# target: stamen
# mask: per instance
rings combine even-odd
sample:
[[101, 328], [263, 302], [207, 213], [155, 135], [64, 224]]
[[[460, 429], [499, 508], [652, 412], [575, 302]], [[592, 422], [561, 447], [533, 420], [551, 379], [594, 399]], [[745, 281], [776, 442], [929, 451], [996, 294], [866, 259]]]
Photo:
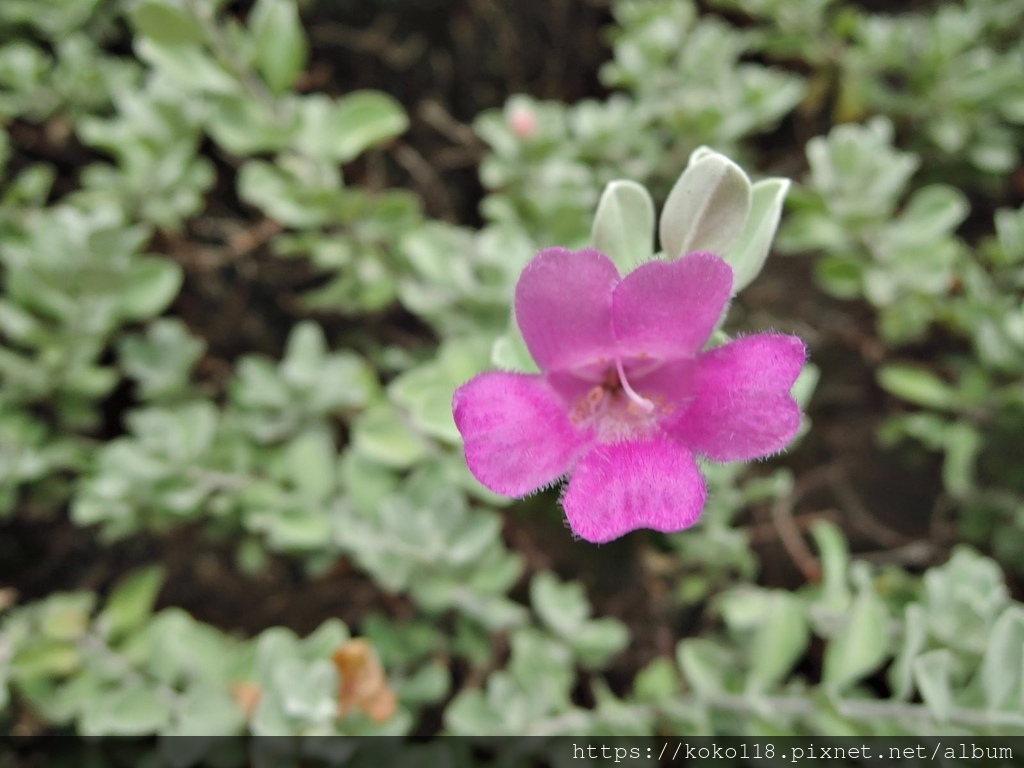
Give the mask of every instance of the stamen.
[[654, 403], [648, 399], [641, 396], [631, 387], [626, 377], [621, 360], [616, 358], [616, 368], [622, 387], [628, 398], [646, 413], [651, 413], [655, 407]]

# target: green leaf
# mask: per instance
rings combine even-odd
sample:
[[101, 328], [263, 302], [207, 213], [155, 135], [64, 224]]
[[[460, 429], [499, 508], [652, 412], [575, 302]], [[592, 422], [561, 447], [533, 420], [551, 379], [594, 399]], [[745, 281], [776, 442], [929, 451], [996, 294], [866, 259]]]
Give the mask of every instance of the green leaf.
[[289, 336], [280, 370], [283, 379], [294, 386], [302, 388], [312, 387], [319, 383], [327, 356], [327, 342], [321, 326], [311, 321], [304, 321], [295, 327]]
[[955, 410], [959, 404], [960, 399], [955, 389], [930, 372], [915, 366], [904, 364], [890, 364], [879, 370], [877, 377], [880, 386], [890, 393], [915, 404], [942, 410]]
[[672, 698], [678, 695], [681, 683], [677, 669], [670, 659], [662, 657], [655, 659], [637, 673], [633, 683], [633, 689], [634, 697], [641, 701], [658, 701]]
[[77, 640], [86, 632], [96, 600], [96, 594], [89, 592], [59, 593], [48, 598], [40, 608], [40, 633], [47, 638], [66, 640]]
[[994, 710], [1019, 710], [1024, 704], [1024, 609], [1019, 605], [1013, 605], [1005, 610], [996, 621], [989, 634], [980, 673], [982, 686], [988, 708]]
[[1008, 209], [997, 210], [994, 217], [995, 229], [999, 246], [1002, 250], [1005, 258], [1011, 263], [1016, 263], [1024, 259], [1024, 207], [1016, 210]]
[[940, 236], [955, 229], [966, 217], [970, 211], [970, 205], [963, 193], [951, 186], [935, 184], [921, 188], [913, 194], [900, 216], [921, 235], [932, 237]]
[[698, 249], [724, 254], [737, 240], [744, 228], [751, 208], [751, 184], [745, 173], [734, 163], [723, 155], [716, 153], [704, 153], [695, 161], [691, 158], [691, 163], [677, 181], [669, 195], [661, 215], [659, 231], [662, 248], [666, 258], [672, 260]]
[[764, 618], [751, 640], [750, 673], [750, 684], [755, 690], [766, 691], [783, 679], [807, 648], [810, 637], [807, 609], [804, 603], [792, 594], [780, 591], [772, 591], [769, 596]]
[[97, 620], [98, 625], [108, 638], [116, 639], [141, 626], [151, 614], [157, 597], [167, 575], [161, 566], [156, 565], [141, 569], [131, 574], [122, 581], [111, 594]]
[[32, 644], [18, 649], [11, 662], [11, 675], [16, 681], [44, 677], [69, 675], [77, 670], [81, 663], [81, 655], [76, 643], [63, 640], [54, 640], [43, 638], [35, 640]]
[[[167, 740], [163, 743], [176, 743], [177, 747], [167, 752], [172, 752], [177, 760], [171, 764], [181, 765], [182, 747], [200, 741], [197, 737], [220, 737], [242, 733], [245, 726], [245, 716], [238, 703], [231, 695], [228, 689], [215, 685], [210, 685], [200, 681], [191, 686], [178, 700], [173, 724], [159, 735], [164, 736], [183, 736], [192, 738]], [[195, 764], [202, 763], [198, 759]]]
[[543, 622], [561, 637], [570, 638], [589, 617], [591, 609], [581, 584], [574, 582], [560, 584], [554, 574], [544, 571], [535, 575], [530, 585], [531, 603]]
[[839, 692], [877, 669], [885, 659], [888, 646], [888, 615], [884, 603], [868, 585], [860, 590], [842, 627], [831, 640], [825, 654], [822, 680], [831, 691]]
[[426, 664], [410, 675], [398, 681], [396, 687], [399, 697], [405, 705], [414, 704], [432, 704], [438, 702], [448, 695], [451, 688], [451, 671], [448, 665], [437, 660]]
[[528, 373], [539, 373], [540, 370], [529, 351], [514, 318], [510, 320], [508, 331], [496, 339], [492, 348], [491, 359], [493, 364], [507, 371], [516, 371]]
[[427, 448], [425, 442], [408, 426], [394, 407], [386, 403], [381, 403], [368, 409], [355, 420], [352, 426], [352, 448], [366, 457], [386, 466], [401, 468], [409, 467], [423, 458], [426, 454]]
[[906, 606], [903, 627], [903, 644], [889, 672], [889, 682], [893, 692], [893, 697], [900, 700], [907, 700], [913, 692], [913, 663], [919, 654], [924, 650], [928, 635], [927, 619], [924, 608], [919, 604], [913, 603]]
[[308, 57], [308, 45], [295, 0], [258, 0], [249, 18], [249, 28], [254, 38], [257, 69], [274, 93], [283, 93], [291, 88], [305, 68]]
[[481, 691], [468, 689], [460, 692], [444, 710], [444, 721], [446, 730], [453, 735], [474, 735], [503, 733], [508, 714], [497, 711], [491, 706]]
[[292, 658], [284, 660], [272, 670], [265, 695], [279, 698], [283, 710], [289, 717], [306, 721], [312, 725], [325, 723], [337, 716], [338, 672], [332, 663], [325, 659], [304, 663], [298, 659]]
[[812, 527], [811, 531], [821, 557], [823, 574], [822, 579], [821, 592], [818, 602], [829, 613], [838, 614], [847, 610], [851, 598], [847, 578], [850, 556], [846, 541], [841, 530], [831, 522], [819, 521]]
[[11, 156], [11, 145], [9, 136], [5, 129], [0, 129], [0, 179], [3, 179], [7, 170], [7, 165]]
[[768, 255], [780, 221], [783, 204], [790, 186], [790, 180], [782, 178], [769, 178], [754, 184], [751, 190], [751, 204], [749, 216], [738, 241], [724, 253], [724, 258], [734, 269], [734, 293], [738, 292], [748, 285], [761, 271]]
[[628, 629], [622, 622], [612, 618], [599, 618], [590, 620], [582, 626], [576, 635], [567, 640], [582, 666], [592, 669], [599, 669], [605, 667], [610, 659], [619, 653], [628, 645], [630, 637]]
[[163, 0], [146, 0], [130, 11], [129, 16], [136, 33], [163, 45], [176, 46], [202, 43], [206, 37], [206, 31], [197, 19], [179, 7]]
[[171, 719], [171, 703], [163, 697], [158, 689], [146, 687], [141, 683], [130, 683], [94, 701], [83, 712], [78, 723], [79, 733], [84, 736], [131, 736], [148, 735], [162, 732]]
[[859, 297], [862, 293], [864, 281], [864, 265], [856, 258], [837, 255], [828, 255], [815, 262], [815, 270], [817, 278], [825, 289], [834, 296], [843, 299], [853, 299]]
[[619, 180], [609, 183], [601, 196], [592, 226], [591, 239], [593, 247], [609, 256], [624, 275], [652, 256], [654, 251], [654, 237], [655, 215], [654, 203], [645, 187], [633, 181]]
[[978, 429], [966, 422], [958, 422], [949, 426], [944, 435], [945, 455], [942, 470], [944, 488], [955, 498], [964, 498], [975, 486], [975, 469], [977, 460], [983, 445], [983, 438]]
[[335, 488], [336, 474], [337, 450], [329, 434], [322, 430], [311, 430], [303, 433], [290, 442], [285, 450], [285, 460], [291, 480], [299, 491], [310, 500], [322, 500], [327, 498]]
[[947, 721], [953, 705], [953, 696], [950, 679], [954, 660], [951, 650], [943, 648], [930, 651], [919, 656], [913, 662], [914, 679], [925, 704], [935, 719], [941, 723]]
[[124, 318], [134, 320], [147, 318], [161, 313], [176, 297], [183, 283], [183, 274], [181, 268], [176, 264], [167, 260], [155, 258], [137, 258], [132, 264], [125, 289], [118, 296], [121, 313]]
[[138, 56], [163, 74], [176, 85], [188, 93], [203, 92], [226, 95], [239, 93], [241, 89], [239, 82], [211, 57], [198, 47], [166, 45], [150, 38], [144, 38], [135, 41], [135, 48]]
[[728, 690], [729, 671], [734, 668], [735, 662], [728, 650], [720, 644], [708, 638], [689, 638], [680, 642], [677, 647], [677, 661], [687, 683], [699, 696], [713, 696]]
[[400, 103], [386, 94], [375, 91], [365, 90], [351, 93], [338, 101], [332, 121], [333, 137], [333, 157], [340, 162], [347, 162], [355, 158], [371, 147], [404, 132], [408, 126], [408, 118]]

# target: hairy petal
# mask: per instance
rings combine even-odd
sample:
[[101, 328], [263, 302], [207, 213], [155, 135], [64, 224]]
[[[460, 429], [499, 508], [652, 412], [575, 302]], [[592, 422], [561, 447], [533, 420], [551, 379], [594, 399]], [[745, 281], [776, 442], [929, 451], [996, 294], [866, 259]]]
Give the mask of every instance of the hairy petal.
[[762, 457], [782, 450], [792, 439], [800, 425], [800, 409], [789, 393], [806, 360], [806, 350], [800, 338], [779, 334], [758, 334], [742, 338], [708, 352], [698, 358], [694, 380], [693, 400], [685, 411], [663, 424], [665, 430], [700, 454], [717, 461], [747, 460]]
[[612, 293], [620, 278], [614, 263], [606, 255], [591, 249], [572, 251], [562, 248], [550, 248], [540, 252], [526, 267], [517, 284], [515, 296], [515, 316], [527, 346], [538, 365], [545, 371], [568, 370], [614, 352], [614, 337], [612, 329]]
[[489, 489], [507, 496], [523, 496], [553, 482], [567, 472], [585, 446], [586, 436], [578, 431], [569, 420], [564, 403], [541, 376], [515, 373], [492, 372], [481, 374], [455, 391], [453, 401], [453, 411], [455, 422], [464, 439], [467, 465], [478, 480]]
[[563, 504], [571, 528], [577, 536], [594, 543], [608, 542], [636, 529], [649, 528], [664, 532], [680, 531], [690, 526], [698, 519], [706, 499], [706, 487], [693, 455], [685, 446], [665, 437], [653, 439], [598, 445], [584, 455], [574, 470], [565, 493]]
[[620, 350], [627, 350], [632, 354], [644, 353], [664, 359], [678, 359], [692, 356], [699, 352], [709, 338], [731, 295], [733, 276], [732, 268], [716, 255], [704, 252], [693, 252], [673, 262], [653, 261], [645, 264], [626, 276], [614, 291], [612, 305], [614, 331]]

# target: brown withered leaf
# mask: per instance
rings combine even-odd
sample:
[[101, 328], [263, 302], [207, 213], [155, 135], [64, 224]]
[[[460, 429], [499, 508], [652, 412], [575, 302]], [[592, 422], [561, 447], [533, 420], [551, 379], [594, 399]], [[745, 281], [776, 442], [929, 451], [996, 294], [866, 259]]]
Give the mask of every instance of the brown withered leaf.
[[338, 698], [339, 713], [343, 717], [358, 708], [376, 722], [385, 722], [395, 715], [397, 708], [397, 696], [389, 684], [384, 669], [374, 648], [366, 638], [357, 638], [345, 642], [334, 651], [332, 659], [339, 673], [340, 681]]

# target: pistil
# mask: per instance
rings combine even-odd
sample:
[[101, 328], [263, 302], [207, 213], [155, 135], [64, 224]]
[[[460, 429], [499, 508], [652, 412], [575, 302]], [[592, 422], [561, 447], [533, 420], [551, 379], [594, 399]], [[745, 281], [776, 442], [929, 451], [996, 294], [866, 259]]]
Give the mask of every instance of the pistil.
[[630, 400], [645, 413], [651, 413], [655, 408], [654, 403], [650, 400], [641, 396], [632, 388], [627, 379], [622, 364], [621, 359], [616, 358], [616, 368], [622, 389]]

